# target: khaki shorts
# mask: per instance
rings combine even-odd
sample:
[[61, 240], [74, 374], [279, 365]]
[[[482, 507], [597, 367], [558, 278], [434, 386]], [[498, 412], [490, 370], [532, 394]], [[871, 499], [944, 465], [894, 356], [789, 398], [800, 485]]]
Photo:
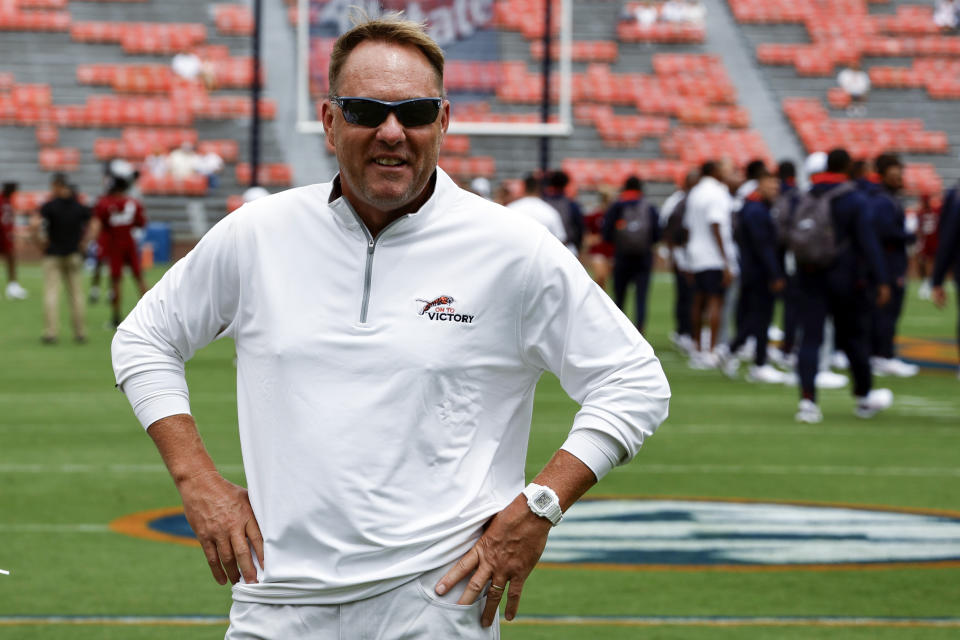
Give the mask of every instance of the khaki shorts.
[[438, 639], [477, 640], [499, 640], [499, 618], [488, 628], [481, 628], [480, 619], [486, 599], [485, 594], [473, 605], [456, 605], [466, 580], [442, 597], [435, 594], [434, 587], [449, 567], [442, 567], [385, 593], [360, 601], [331, 605], [277, 605], [234, 601], [230, 613], [230, 625], [224, 640], [396, 640], [433, 640]]

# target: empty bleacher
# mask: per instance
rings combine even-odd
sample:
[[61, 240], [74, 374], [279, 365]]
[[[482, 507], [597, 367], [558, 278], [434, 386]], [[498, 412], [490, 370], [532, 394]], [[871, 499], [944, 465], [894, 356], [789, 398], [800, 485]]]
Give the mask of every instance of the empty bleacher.
[[[204, 180], [144, 179], [141, 185], [149, 217], [172, 223], [175, 235], [190, 235], [187, 202], [203, 201], [210, 222], [225, 214], [228, 195], [242, 192], [250, 170], [237, 172], [237, 163], [247, 158], [252, 70], [249, 57], [252, 14], [246, 5], [196, 3], [189, 0], [159, 0], [84, 2], [46, 0], [38, 10], [36, 1], [13, 0], [0, 7], [0, 131], [4, 143], [0, 152], [0, 179], [20, 182], [22, 208], [43, 198], [52, 171], [69, 171], [80, 190], [93, 197], [102, 192], [102, 167], [105, 160], [118, 156], [137, 162], [159, 147], [168, 150], [183, 140], [217, 151], [227, 162], [216, 189], [208, 190]], [[196, 50], [209, 65], [212, 84], [183, 81], [170, 70], [171, 56], [185, 50]], [[290, 177], [289, 170], [274, 169], [285, 159], [269, 126], [263, 126], [261, 148], [265, 175], [276, 185]], [[268, 122], [276, 109], [269, 99], [262, 100], [261, 114]]]

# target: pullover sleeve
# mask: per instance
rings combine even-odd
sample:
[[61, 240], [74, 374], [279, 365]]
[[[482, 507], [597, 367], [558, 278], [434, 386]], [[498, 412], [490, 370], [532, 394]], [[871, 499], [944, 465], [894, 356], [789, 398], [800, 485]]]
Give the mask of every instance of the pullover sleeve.
[[650, 346], [604, 291], [594, 284], [573, 255], [552, 238], [542, 238], [525, 278], [521, 301], [519, 336], [521, 353], [529, 365], [554, 373], [569, 396], [581, 405], [563, 448], [589, 466], [599, 480], [615, 466], [628, 462], [637, 454], [642, 444], [667, 417], [671, 391], [660, 363]]
[[211, 229], [188, 255], [175, 264], [143, 298], [119, 327], [112, 343], [112, 361], [118, 387], [126, 394], [142, 426], [146, 428], [159, 419], [179, 413], [189, 413], [189, 400], [183, 365], [195, 352], [215, 339], [231, 333], [239, 305], [240, 290], [234, 226], [241, 212], [234, 212]]
[[618, 202], [611, 205], [605, 213], [602, 226], [602, 236], [605, 242], [614, 244], [616, 237], [616, 224], [621, 216], [621, 204]]
[[940, 218], [938, 235], [939, 241], [932, 278], [932, 285], [937, 286], [942, 286], [950, 266], [960, 260], [960, 188], [952, 191], [945, 200]]
[[775, 251], [777, 245], [776, 238], [776, 230], [770, 213], [757, 211], [751, 214], [751, 221], [744, 220], [744, 228], [750, 237], [750, 241], [755, 248], [763, 263], [768, 281], [772, 282], [782, 277], [781, 272]]

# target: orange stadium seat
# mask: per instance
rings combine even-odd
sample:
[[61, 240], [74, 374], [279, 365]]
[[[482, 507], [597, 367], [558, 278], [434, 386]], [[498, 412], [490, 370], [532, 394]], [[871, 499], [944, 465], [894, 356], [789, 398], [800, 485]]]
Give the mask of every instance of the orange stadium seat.
[[51, 147], [56, 145], [59, 140], [59, 131], [56, 126], [49, 124], [39, 124], [35, 130], [35, 137], [37, 144], [43, 147]]
[[217, 30], [220, 34], [225, 35], [246, 36], [252, 34], [254, 29], [254, 19], [253, 14], [249, 7], [245, 5], [233, 4], [218, 4], [214, 6], [214, 19]]
[[139, 184], [143, 193], [147, 195], [166, 195], [199, 196], [205, 195], [207, 191], [207, 179], [203, 176], [193, 176], [182, 179], [175, 179], [169, 176], [159, 177], [147, 174], [141, 177]]
[[[274, 164], [261, 164], [258, 170], [259, 178], [258, 182], [264, 186], [290, 186], [293, 180], [292, 175], [292, 170], [290, 166], [282, 163]], [[237, 181], [241, 184], [249, 184], [251, 180], [251, 169], [249, 163], [240, 163], [236, 165], [235, 172]]]
[[39, 151], [38, 157], [38, 161], [41, 168], [46, 171], [61, 171], [65, 172], [76, 171], [79, 167], [81, 156], [80, 150], [75, 148], [44, 148]]

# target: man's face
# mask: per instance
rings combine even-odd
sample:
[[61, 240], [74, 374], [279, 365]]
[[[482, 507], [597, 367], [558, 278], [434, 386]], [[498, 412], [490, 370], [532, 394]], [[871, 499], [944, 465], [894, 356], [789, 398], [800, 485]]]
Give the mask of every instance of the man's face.
[[757, 189], [760, 196], [765, 202], [771, 203], [776, 199], [779, 194], [780, 185], [777, 176], [766, 176], [759, 179], [758, 182]]
[[901, 190], [904, 186], [902, 166], [892, 165], [886, 169], [881, 179], [884, 185], [890, 190], [895, 192]]
[[[328, 143], [335, 151], [339, 163], [342, 189], [345, 196], [358, 208], [370, 208], [383, 212], [396, 211], [412, 204], [416, 205], [436, 167], [441, 143], [449, 122], [449, 104], [445, 99], [437, 120], [431, 124], [414, 127], [404, 127], [392, 111], [378, 127], [366, 127], [346, 122], [339, 107], [325, 99], [320, 110]], [[384, 101], [392, 101], [441, 96], [442, 92], [435, 71], [421, 51], [415, 47], [368, 41], [357, 46], [349, 55], [340, 71], [336, 92], [339, 96], [372, 98]]]

